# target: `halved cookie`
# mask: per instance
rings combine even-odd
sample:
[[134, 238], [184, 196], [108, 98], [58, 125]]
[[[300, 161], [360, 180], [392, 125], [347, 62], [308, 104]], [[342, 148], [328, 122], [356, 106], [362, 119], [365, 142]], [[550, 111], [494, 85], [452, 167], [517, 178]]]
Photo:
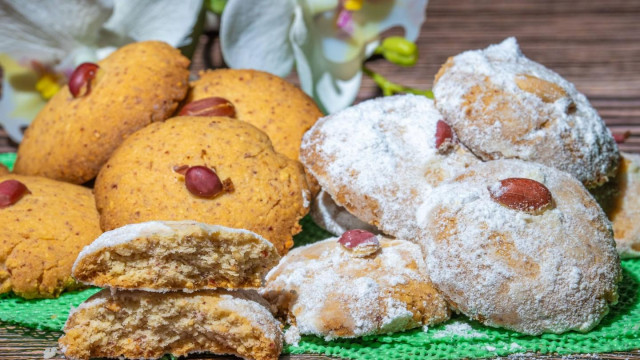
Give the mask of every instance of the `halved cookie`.
[[191, 291], [203, 289], [226, 288], [255, 288], [260, 287], [266, 272], [277, 264], [280, 258], [274, 245], [255, 233], [245, 230], [229, 228], [190, 221], [152, 221], [143, 223], [129, 225], [104, 233], [80, 253], [73, 267], [73, 275], [79, 281], [96, 286], [126, 289], [135, 289], [158, 292], [177, 290]]
[[121, 291], [112, 295], [109, 290], [103, 290], [72, 311], [64, 327], [65, 334], [59, 340], [60, 349], [68, 359], [87, 359], [97, 357], [147, 359], [159, 358], [165, 354], [180, 356], [200, 352], [212, 352], [218, 354], [232, 354], [248, 359], [265, 360], [278, 358], [282, 348], [282, 335], [279, 323], [266, 308], [267, 304], [257, 293], [249, 291], [205, 291], [191, 294], [177, 293], [158, 294], [139, 291]]

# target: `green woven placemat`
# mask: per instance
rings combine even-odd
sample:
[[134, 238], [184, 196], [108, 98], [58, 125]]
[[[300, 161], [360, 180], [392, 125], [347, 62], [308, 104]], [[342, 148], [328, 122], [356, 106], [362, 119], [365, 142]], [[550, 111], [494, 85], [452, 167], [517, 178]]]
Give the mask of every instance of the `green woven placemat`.
[[[530, 352], [566, 354], [593, 353], [631, 350], [640, 348], [640, 259], [622, 261], [624, 279], [620, 287], [620, 301], [605, 318], [598, 327], [586, 334], [572, 332], [560, 335], [549, 334], [533, 337], [505, 330], [489, 328], [458, 316], [444, 324], [390, 335], [372, 336], [359, 339], [326, 341], [320, 338], [308, 336], [303, 337], [298, 346], [285, 346], [285, 352], [295, 354], [314, 353], [360, 360], [382, 359], [395, 360], [410, 360], [428, 358], [438, 359], [479, 358]], [[60, 331], [71, 309], [99, 290], [94, 288], [87, 290], [62, 294], [59, 299], [24, 300], [12, 295], [0, 295], [0, 320], [34, 328]], [[306, 217], [302, 220], [303, 232], [294, 238], [297, 247], [331, 236]], [[15, 158], [15, 154], [0, 154], [0, 162], [11, 166]]]
[[16, 157], [16, 153], [0, 153], [0, 163], [4, 164], [6, 166], [11, 170], [13, 169], [13, 166], [15, 162]]

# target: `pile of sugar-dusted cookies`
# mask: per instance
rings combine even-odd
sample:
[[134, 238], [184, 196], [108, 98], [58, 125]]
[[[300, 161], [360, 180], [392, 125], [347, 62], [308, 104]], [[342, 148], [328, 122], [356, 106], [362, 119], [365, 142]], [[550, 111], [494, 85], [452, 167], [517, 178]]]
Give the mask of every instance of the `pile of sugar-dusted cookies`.
[[[618, 300], [617, 289], [621, 277], [620, 258], [640, 256], [640, 204], [640, 156], [619, 153], [613, 137], [587, 99], [561, 76], [523, 56], [513, 38], [483, 50], [468, 51], [449, 59], [437, 73], [433, 89], [435, 100], [413, 94], [373, 99], [324, 117], [310, 98], [285, 80], [259, 71], [226, 69], [202, 72], [197, 80], [188, 83], [188, 60], [166, 44], [151, 41], [127, 45], [96, 64], [81, 64], [71, 76], [70, 84], [55, 95], [25, 132], [13, 174], [0, 167], [0, 290], [29, 298], [56, 297], [63, 291], [90, 285], [106, 288], [71, 312], [59, 345], [68, 358], [115, 357], [146, 358], [202, 352], [232, 354], [251, 359], [276, 359], [285, 341], [294, 345], [305, 333], [330, 339], [396, 332], [446, 321], [452, 310], [484, 324], [533, 335], [591, 330]], [[290, 250], [301, 218], [310, 211], [314, 221], [338, 237]]]

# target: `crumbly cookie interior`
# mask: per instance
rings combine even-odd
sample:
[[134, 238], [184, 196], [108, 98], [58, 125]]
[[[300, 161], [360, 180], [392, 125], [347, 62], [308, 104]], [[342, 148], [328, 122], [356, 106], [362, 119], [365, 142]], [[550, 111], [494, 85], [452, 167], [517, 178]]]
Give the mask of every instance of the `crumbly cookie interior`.
[[[263, 359], [276, 359], [281, 345], [277, 337], [264, 331], [266, 326], [254, 326], [253, 319], [240, 311], [234, 311], [225, 302], [237, 302], [242, 294], [232, 295], [225, 292], [212, 292], [205, 296], [189, 296], [170, 294], [163, 295], [135, 292], [131, 295], [109, 297], [107, 291], [103, 291], [104, 295], [82, 305], [69, 319], [65, 327], [66, 334], [60, 340], [61, 347], [67, 358], [84, 359], [99, 357], [158, 358], [165, 354], [180, 356], [195, 352], [211, 352], [219, 354], [232, 354], [246, 358]], [[274, 332], [279, 331], [277, 323], [274, 319], [267, 327]], [[239, 300], [242, 303], [250, 300]], [[236, 304], [241, 308], [244, 304]]]
[[248, 236], [238, 236], [230, 241], [222, 241], [215, 235], [194, 234], [178, 238], [141, 237], [117, 246], [107, 247], [85, 257], [76, 267], [74, 275], [79, 280], [99, 286], [107, 286], [131, 289], [135, 288], [156, 291], [164, 291], [172, 289], [196, 290], [206, 288], [256, 288], [261, 286], [263, 277], [269, 269], [277, 263], [279, 256], [265, 245]]

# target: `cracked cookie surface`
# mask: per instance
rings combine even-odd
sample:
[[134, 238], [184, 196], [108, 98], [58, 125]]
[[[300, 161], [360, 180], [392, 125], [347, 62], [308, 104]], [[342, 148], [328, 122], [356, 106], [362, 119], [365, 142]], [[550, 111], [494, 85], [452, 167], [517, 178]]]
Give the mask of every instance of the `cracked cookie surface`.
[[11, 179], [20, 181], [31, 191], [13, 205], [0, 209], [0, 294], [12, 291], [18, 295], [27, 298], [48, 298], [57, 297], [63, 290], [74, 288], [78, 286], [71, 276], [72, 265], [81, 249], [100, 235], [99, 218], [91, 190], [80, 186], [43, 178], [11, 174], [0, 177], [0, 182]]

